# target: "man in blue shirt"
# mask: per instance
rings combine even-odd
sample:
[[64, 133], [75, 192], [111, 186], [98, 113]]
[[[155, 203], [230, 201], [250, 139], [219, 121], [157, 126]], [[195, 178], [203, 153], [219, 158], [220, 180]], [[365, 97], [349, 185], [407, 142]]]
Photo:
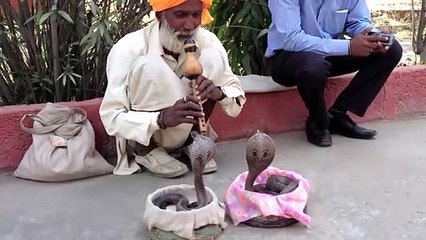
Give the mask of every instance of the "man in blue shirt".
[[[332, 142], [330, 132], [357, 139], [371, 139], [377, 134], [375, 130], [367, 129], [357, 125], [347, 114], [347, 110], [362, 117], [382, 87], [402, 56], [402, 48], [398, 42], [389, 43], [390, 36], [369, 35], [373, 33], [379, 33], [379, 30], [373, 27], [369, 10], [365, 0], [269, 0], [268, 4], [273, 19], [268, 32], [268, 47], [265, 55], [274, 81], [285, 86], [296, 86], [303, 101], [309, 112], [305, 130], [310, 143], [320, 146], [331, 146]], [[324, 96], [324, 89], [328, 77], [346, 74], [358, 71], [350, 83], [340, 94], [330, 109], [327, 112]]]

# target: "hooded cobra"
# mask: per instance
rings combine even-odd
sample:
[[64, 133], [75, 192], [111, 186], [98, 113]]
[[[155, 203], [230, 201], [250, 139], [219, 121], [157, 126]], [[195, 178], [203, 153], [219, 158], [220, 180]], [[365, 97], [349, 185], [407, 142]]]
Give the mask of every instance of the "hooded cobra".
[[[272, 175], [268, 177], [266, 184], [260, 184], [254, 185], [254, 183], [259, 174], [267, 168], [272, 162], [275, 156], [275, 152], [276, 148], [274, 140], [266, 134], [258, 131], [258, 132], [248, 139], [246, 150], [246, 159], [248, 167], [248, 173], [245, 185], [245, 190], [273, 195], [274, 196], [291, 192], [297, 188], [299, 183], [298, 180], [287, 177], [286, 176]], [[275, 216], [268, 216], [266, 217], [259, 217], [253, 218], [245, 222], [247, 224], [251, 226], [268, 228], [275, 227], [287, 227], [299, 222], [292, 218], [287, 218]], [[304, 211], [306, 211], [305, 207]]]
[[196, 193], [197, 201], [190, 204], [188, 198], [182, 194], [176, 193], [168, 193], [157, 197], [153, 199], [153, 204], [162, 209], [166, 209], [170, 205], [176, 205], [176, 211], [188, 211], [188, 210], [201, 208], [205, 206], [211, 202], [211, 197], [207, 195], [203, 179], [203, 171], [206, 164], [211, 160], [214, 155], [216, 150], [216, 146], [214, 142], [208, 136], [201, 135], [197, 132], [193, 131], [191, 135], [193, 139], [193, 143], [188, 146], [188, 155], [190, 159], [193, 174], [194, 178], [194, 188]]

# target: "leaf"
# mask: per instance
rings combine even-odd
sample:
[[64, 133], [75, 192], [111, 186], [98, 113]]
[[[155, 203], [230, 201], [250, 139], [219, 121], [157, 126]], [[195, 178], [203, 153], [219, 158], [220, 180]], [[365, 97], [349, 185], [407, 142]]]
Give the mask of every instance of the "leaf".
[[257, 37], [258, 39], [261, 38], [268, 33], [268, 28], [266, 28], [262, 30], [258, 33]]
[[62, 85], [65, 86], [66, 86], [67, 80], [67, 78], [68, 74], [64, 74], [62, 80]]
[[51, 85], [52, 84], [53, 84], [50, 78], [48, 78], [44, 77], [46, 78], [41, 78], [41, 81], [47, 83]]
[[81, 79], [82, 77], [82, 76], [74, 72], [73, 72], [70, 74], [77, 78]]
[[232, 25], [237, 24], [249, 13], [251, 9], [249, 5], [245, 5], [239, 12], [236, 16], [232, 22]]
[[64, 72], [60, 74], [56, 80], [57, 81], [59, 81], [65, 74], [65, 72]]
[[44, 90], [52, 94], [53, 93], [51, 89], [49, 88], [44, 88]]
[[86, 54], [95, 46], [91, 43], [87, 43], [89, 44], [86, 44], [82, 51], [82, 54]]
[[252, 25], [254, 28], [254, 23], [257, 23], [256, 26], [261, 25], [262, 25], [264, 19], [263, 17], [262, 10], [259, 5], [256, 5], [252, 7], [250, 13]]
[[40, 25], [41, 25], [55, 12], [51, 11], [49, 12], [48, 12], [42, 15], [37, 24]]
[[35, 19], [37, 15], [34, 15], [32, 16], [25, 21], [24, 24], [24, 25], [28, 25], [27, 24]]
[[71, 74], [67, 74], [67, 75], [74, 85], [76, 85], [76, 82], [74, 76]]
[[94, 2], [90, 2], [90, 9], [93, 15], [97, 17], [100, 15], [98, 13], [100, 12], [98, 7]]
[[251, 74], [252, 72], [250, 64], [250, 55], [245, 55], [242, 59], [242, 65], [245, 70], [246, 75], [247, 74]]
[[62, 19], [63, 18], [70, 23], [73, 24], [74, 22], [70, 16], [69, 14], [62, 10], [57, 11], [57, 12], [60, 16], [61, 14]]
[[109, 20], [108, 22], [108, 20], [109, 19], [104, 19], [103, 21], [107, 30], [110, 30], [112, 25]]
[[[4, 55], [4, 54], [0, 52], [0, 59], [2, 59], [6, 61], [9, 59]], [[0, 50], [1, 52], [1, 48]]]
[[86, 44], [90, 41], [91, 41], [92, 38], [96, 36], [95, 35], [94, 33], [89, 33], [85, 35], [80, 41], [80, 45], [82, 45]]
[[114, 44], [109, 32], [106, 32], [105, 36], [104, 37], [109, 46], [112, 46]]
[[103, 36], [105, 32], [106, 28], [104, 23], [100, 23], [102, 24], [99, 24], [99, 29], [98, 27], [99, 31], [100, 36]]

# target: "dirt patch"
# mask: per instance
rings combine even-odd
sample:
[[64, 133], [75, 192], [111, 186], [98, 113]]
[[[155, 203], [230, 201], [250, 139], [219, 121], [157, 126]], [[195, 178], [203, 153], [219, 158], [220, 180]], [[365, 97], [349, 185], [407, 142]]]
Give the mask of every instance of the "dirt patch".
[[403, 41], [411, 41], [412, 33], [412, 20], [411, 11], [379, 10], [375, 10], [377, 11], [372, 11], [372, 19], [375, 26], [380, 27], [387, 26], [392, 33], [394, 33], [398, 40]]
[[[412, 6], [412, 4], [411, 0], [367, 0], [367, 6], [368, 4], [370, 10], [411, 10]], [[414, 8], [416, 9], [420, 9], [421, 4], [421, 0], [414, 0]]]
[[[412, 11], [412, 5], [411, 0], [366, 0], [372, 15], [373, 24], [377, 27], [387, 27], [396, 37], [401, 44], [404, 50], [400, 65], [411, 65], [416, 63], [416, 57], [412, 49], [413, 20]], [[421, 0], [414, 0], [414, 8], [416, 11], [414, 18], [416, 26], [418, 25], [418, 12], [421, 8]]]

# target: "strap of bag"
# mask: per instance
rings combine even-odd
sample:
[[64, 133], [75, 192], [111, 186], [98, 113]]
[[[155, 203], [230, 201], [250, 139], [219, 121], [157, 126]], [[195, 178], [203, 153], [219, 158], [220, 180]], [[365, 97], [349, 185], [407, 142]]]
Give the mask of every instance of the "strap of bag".
[[71, 116], [77, 113], [81, 114], [82, 115], [81, 119], [80, 119], [77, 121], [71, 122], [77, 124], [81, 124], [85, 122], [87, 119], [87, 114], [85, 110], [81, 108], [73, 108], [73, 114], [72, 112]]
[[[57, 129], [63, 125], [63, 122], [62, 124], [48, 125], [39, 117], [35, 114], [26, 114], [21, 118], [20, 122], [20, 126], [23, 131], [32, 134], [44, 134], [55, 131]], [[25, 119], [30, 119], [34, 121], [34, 122], [38, 122], [43, 126], [28, 128], [30, 127], [26, 127], [23, 123]]]
[[[54, 131], [66, 124], [68, 119], [75, 114], [78, 113], [82, 115], [82, 117], [76, 121], [72, 122], [74, 124], [80, 124], [84, 123], [87, 119], [87, 114], [85, 110], [81, 108], [74, 108], [71, 112], [71, 113], [66, 120], [65, 118], [64, 121], [60, 123], [56, 124], [50, 124], [46, 122], [41, 118], [35, 114], [26, 114], [21, 118], [20, 122], [20, 126], [23, 131], [31, 134], [35, 134], [37, 135], [49, 133]], [[23, 122], [27, 119], [30, 119], [41, 124], [43, 126], [34, 127], [30, 128], [25, 126]]]

